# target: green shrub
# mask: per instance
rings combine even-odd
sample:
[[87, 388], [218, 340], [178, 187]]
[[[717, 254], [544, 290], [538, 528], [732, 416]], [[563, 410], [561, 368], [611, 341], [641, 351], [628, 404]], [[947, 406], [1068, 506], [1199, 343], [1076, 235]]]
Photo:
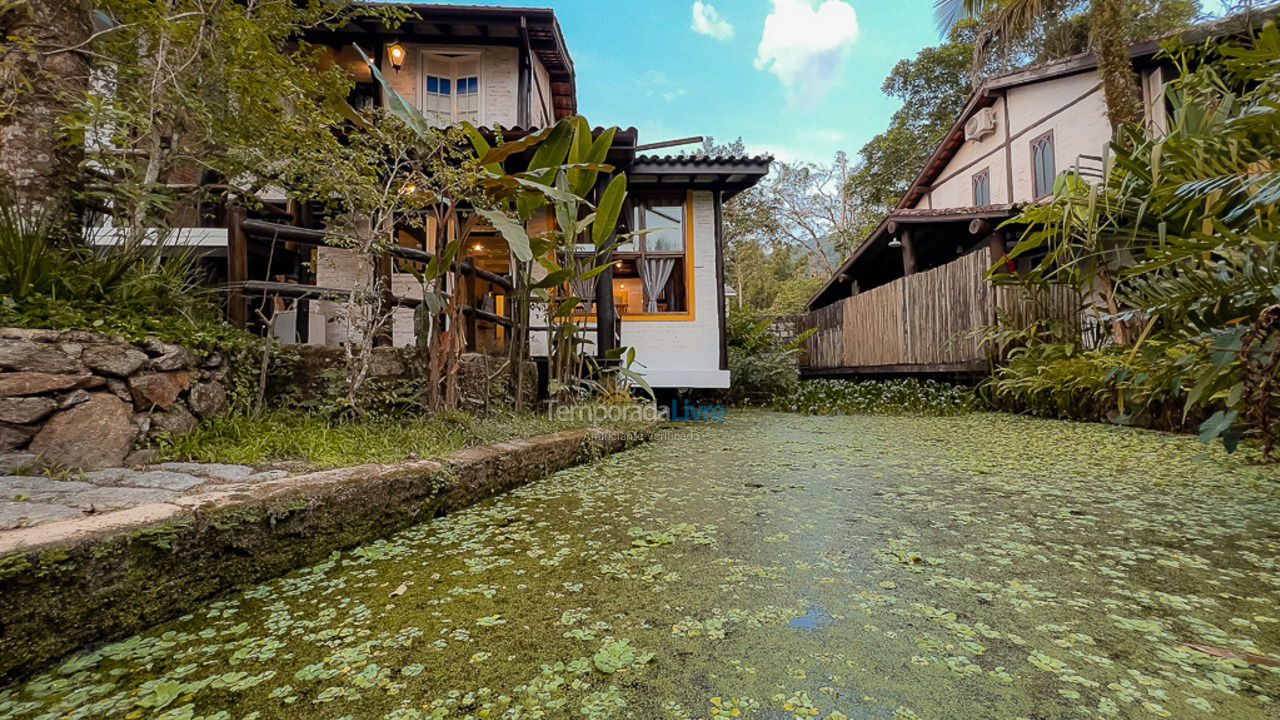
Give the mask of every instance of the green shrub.
[[771, 329], [772, 319], [761, 315], [748, 308], [731, 308], [726, 319], [726, 339], [732, 386], [720, 398], [727, 404], [769, 404], [775, 398], [790, 393], [799, 379], [797, 361], [800, 345], [807, 334], [790, 341], [783, 341]]
[[972, 388], [929, 380], [912, 379], [881, 381], [814, 380], [797, 383], [791, 392], [775, 399], [773, 405], [775, 409], [813, 415], [868, 414], [955, 415], [975, 410], [979, 403]]
[[1186, 406], [1188, 392], [1200, 368], [1209, 362], [1205, 348], [1189, 343], [1169, 344], [1158, 341], [1149, 341], [1140, 348], [1108, 346], [1086, 351], [1072, 344], [1033, 344], [1013, 350], [1005, 362], [981, 388], [982, 393], [995, 408], [1047, 417], [1139, 425], [1165, 430], [1192, 430], [1220, 404], [1209, 398], [1202, 403]]
[[152, 336], [205, 350], [244, 340], [247, 334], [235, 330], [222, 321], [222, 308], [216, 293], [208, 288], [196, 254], [184, 248], [136, 242], [95, 247], [86, 242], [75, 244], [58, 243], [42, 210], [21, 208], [9, 193], [0, 193], [0, 324], [19, 327], [74, 328], [119, 334], [133, 341]]

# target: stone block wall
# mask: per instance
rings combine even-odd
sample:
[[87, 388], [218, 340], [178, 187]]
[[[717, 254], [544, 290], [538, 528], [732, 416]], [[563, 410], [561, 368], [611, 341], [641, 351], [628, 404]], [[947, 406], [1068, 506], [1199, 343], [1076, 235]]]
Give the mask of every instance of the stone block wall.
[[37, 454], [44, 464], [75, 469], [90, 469], [121, 466], [134, 450], [161, 435], [180, 435], [194, 428], [199, 420], [217, 415], [227, 407], [226, 375], [229, 369], [225, 359], [216, 354], [203, 358], [187, 348], [153, 339], [139, 344], [91, 332], [0, 328], [0, 452], [20, 451]]
[[[461, 357], [458, 373], [460, 408], [470, 412], [482, 412], [497, 407], [506, 407], [512, 392], [507, 386], [509, 375], [504, 369], [505, 358], [478, 353], [465, 353]], [[291, 348], [298, 353], [299, 361], [287, 377], [282, 378], [284, 386], [294, 399], [301, 400], [323, 397], [327, 385], [335, 380], [330, 370], [343, 368], [345, 361], [344, 348], [324, 345], [296, 345]], [[414, 346], [374, 348], [370, 362], [369, 379], [386, 381], [409, 380], [425, 377], [418, 351]], [[537, 366], [531, 361], [526, 361], [523, 370], [528, 410], [536, 407], [538, 380]]]

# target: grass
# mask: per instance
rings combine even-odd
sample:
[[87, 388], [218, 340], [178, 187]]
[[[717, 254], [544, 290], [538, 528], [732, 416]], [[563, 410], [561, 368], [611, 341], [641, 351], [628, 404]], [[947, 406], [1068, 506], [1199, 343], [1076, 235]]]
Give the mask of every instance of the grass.
[[163, 459], [257, 465], [280, 461], [300, 461], [317, 468], [339, 467], [375, 462], [393, 462], [409, 459], [438, 457], [462, 448], [581, 427], [588, 423], [558, 421], [545, 415], [527, 414], [505, 414], [480, 418], [459, 412], [443, 414], [433, 418], [404, 418], [355, 421], [334, 420], [322, 415], [295, 410], [273, 410], [256, 417], [243, 414], [227, 415], [205, 423], [191, 433], [174, 439], [162, 452]]

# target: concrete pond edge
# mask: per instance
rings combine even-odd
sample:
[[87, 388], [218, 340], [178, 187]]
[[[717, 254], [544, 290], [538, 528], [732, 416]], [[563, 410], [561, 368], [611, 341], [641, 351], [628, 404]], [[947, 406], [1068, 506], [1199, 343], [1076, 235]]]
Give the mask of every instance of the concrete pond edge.
[[345, 467], [263, 482], [245, 491], [207, 493], [108, 513], [7, 532], [0, 540], [0, 680], [13, 680], [41, 670], [68, 653], [91, 644], [123, 637], [188, 611], [198, 603], [232, 589], [265, 580], [318, 561], [335, 551], [380, 538], [419, 522], [457, 510], [552, 473], [626, 449], [649, 438], [653, 430], [628, 432], [588, 427], [465, 449], [439, 459]]

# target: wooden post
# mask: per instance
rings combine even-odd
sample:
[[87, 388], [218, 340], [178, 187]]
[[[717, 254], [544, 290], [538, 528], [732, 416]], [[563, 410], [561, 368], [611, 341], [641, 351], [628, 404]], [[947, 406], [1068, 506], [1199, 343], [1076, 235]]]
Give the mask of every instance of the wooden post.
[[392, 287], [392, 259], [389, 253], [380, 253], [375, 260], [375, 270], [376, 283], [380, 290], [380, 312], [384, 318], [389, 318], [388, 322], [380, 327], [375, 339], [375, 346], [380, 347], [392, 346], [394, 342], [394, 320], [391, 314], [395, 311], [394, 295]]
[[479, 349], [478, 338], [478, 325], [475, 311], [481, 308], [476, 291], [475, 260], [472, 256], [463, 262], [463, 291], [464, 305], [472, 308], [472, 313], [464, 313], [466, 329], [466, 349], [474, 353]]
[[246, 300], [242, 287], [248, 279], [248, 240], [240, 225], [246, 216], [245, 210], [238, 206], [231, 206], [226, 213], [228, 236], [227, 259], [227, 318], [229, 323], [235, 327], [243, 329], [247, 326], [248, 314]]
[[909, 229], [903, 229], [899, 237], [902, 247], [903, 267], [905, 276], [909, 276], [917, 273], [917, 259], [913, 239], [913, 232]]
[[725, 290], [726, 271], [724, 254], [725, 248], [723, 221], [723, 192], [717, 192], [714, 196], [714, 214], [716, 249], [717, 320], [719, 327], [718, 341], [719, 345], [719, 370], [729, 371], [727, 337], [727, 317]]
[[617, 347], [618, 343], [614, 331], [617, 317], [612, 288], [613, 284], [613, 267], [610, 253], [605, 259], [608, 267], [596, 277], [595, 296], [597, 357], [603, 358], [608, 351]]
[[[600, 261], [606, 264], [606, 269], [596, 276], [595, 294], [596, 316], [596, 343], [597, 357], [602, 358], [611, 350], [618, 346], [618, 340], [615, 334], [615, 326], [617, 318], [613, 292], [613, 272], [612, 249]], [[597, 182], [597, 192], [602, 192], [611, 178], [602, 176]], [[616, 237], [616, 233], [611, 231], [607, 245], [612, 245]]]

